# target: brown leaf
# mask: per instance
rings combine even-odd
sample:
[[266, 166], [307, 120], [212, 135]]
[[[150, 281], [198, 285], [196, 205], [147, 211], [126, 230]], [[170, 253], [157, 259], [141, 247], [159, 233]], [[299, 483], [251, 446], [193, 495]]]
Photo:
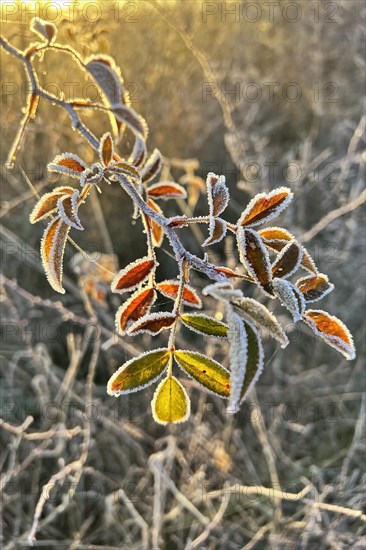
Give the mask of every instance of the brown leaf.
[[327, 343], [345, 356], [347, 360], [351, 360], [355, 358], [356, 354], [352, 336], [347, 327], [337, 318], [321, 310], [309, 310], [305, 312], [303, 320], [311, 327], [315, 334], [319, 336]]
[[[154, 247], [160, 247], [162, 243], [164, 235], [164, 231], [161, 226], [160, 226], [153, 220], [147, 216], [146, 217], [148, 224], [152, 231], [152, 239]], [[159, 214], [163, 214], [161, 208], [157, 205], [153, 199], [147, 199], [147, 205]]]
[[[279, 252], [287, 245], [289, 241], [295, 241], [295, 237], [285, 229], [278, 227], [270, 227], [258, 231], [263, 240], [264, 244], [270, 249]], [[302, 245], [302, 257], [301, 266], [308, 271], [317, 275], [318, 271], [314, 262], [311, 256], [306, 249]]]
[[322, 298], [329, 293], [334, 289], [334, 285], [329, 282], [328, 277], [324, 274], [317, 275], [313, 275], [301, 278], [295, 283], [299, 289], [303, 294], [306, 302], [314, 302]]
[[209, 236], [202, 244], [203, 247], [209, 246], [217, 243], [221, 241], [225, 237], [227, 230], [227, 226], [225, 221], [220, 218], [216, 218], [212, 217], [210, 220], [209, 229]]
[[229, 194], [224, 176], [218, 176], [211, 172], [207, 176], [206, 184], [207, 188], [207, 194], [210, 211], [210, 216], [214, 217], [218, 216], [226, 209], [229, 199]]
[[62, 286], [62, 274], [63, 268], [62, 264], [66, 241], [70, 228], [70, 226], [64, 223], [60, 217], [58, 217], [50, 223], [46, 229], [41, 242], [41, 253], [42, 263], [48, 280], [53, 289], [64, 295], [65, 291]]
[[285, 187], [280, 187], [267, 194], [263, 193], [256, 195], [250, 202], [242, 214], [238, 221], [238, 226], [254, 226], [268, 221], [277, 215], [286, 208], [291, 201], [293, 196], [290, 189]]
[[[179, 287], [179, 281], [173, 280], [166, 280], [157, 284], [156, 287], [160, 292], [160, 293], [169, 298], [174, 299], [176, 298], [178, 293]], [[202, 306], [202, 302], [196, 292], [192, 287], [185, 283], [182, 300], [184, 304], [192, 307], [201, 308]]]
[[162, 157], [160, 152], [158, 149], [154, 149], [154, 151], [146, 162], [144, 166], [141, 170], [141, 178], [144, 183], [148, 183], [157, 176], [160, 171], [162, 167]]
[[34, 224], [35, 223], [45, 218], [57, 210], [57, 203], [60, 198], [66, 195], [70, 195], [74, 192], [74, 188], [67, 186], [55, 188], [52, 192], [44, 194], [39, 200], [36, 204], [32, 211], [30, 215], [30, 223]]
[[238, 227], [237, 237], [238, 247], [241, 261], [249, 273], [261, 287], [264, 292], [273, 298], [272, 279], [271, 268], [269, 256], [261, 238], [255, 230]]
[[137, 321], [130, 327], [128, 328], [127, 333], [130, 335], [136, 335], [145, 332], [152, 335], [157, 335], [163, 330], [172, 327], [178, 315], [171, 313], [155, 313], [153, 314], [146, 315]]
[[165, 183], [164, 182], [160, 182], [148, 188], [148, 195], [157, 199], [162, 199], [166, 200], [176, 198], [181, 198], [183, 199], [187, 197], [186, 191], [183, 187], [178, 184], [173, 182], [169, 182]]
[[281, 251], [278, 255], [275, 261], [272, 266], [272, 276], [286, 278], [293, 274], [298, 268], [300, 264], [302, 257], [302, 249], [300, 245], [295, 241], [288, 243]]
[[32, 31], [42, 38], [46, 39], [51, 44], [56, 36], [57, 30], [55, 25], [51, 22], [43, 20], [38, 17], [34, 17], [31, 21], [30, 28]]
[[80, 230], [84, 229], [79, 218], [78, 214], [78, 210], [79, 202], [78, 204], [79, 191], [75, 189], [73, 195], [66, 195], [58, 199], [57, 205], [58, 207], [59, 213], [64, 222], [74, 228]]
[[127, 161], [137, 167], [139, 167], [144, 164], [147, 154], [146, 145], [144, 141], [140, 137], [136, 136], [134, 146], [130, 156]]
[[121, 293], [132, 290], [144, 282], [156, 268], [157, 264], [155, 260], [146, 256], [129, 264], [116, 275], [112, 282], [111, 287], [112, 292], [117, 293]]
[[117, 310], [115, 322], [117, 332], [123, 335], [130, 324], [139, 319], [144, 315], [148, 313], [151, 307], [155, 301], [157, 296], [155, 290], [151, 287], [146, 289], [137, 291]]

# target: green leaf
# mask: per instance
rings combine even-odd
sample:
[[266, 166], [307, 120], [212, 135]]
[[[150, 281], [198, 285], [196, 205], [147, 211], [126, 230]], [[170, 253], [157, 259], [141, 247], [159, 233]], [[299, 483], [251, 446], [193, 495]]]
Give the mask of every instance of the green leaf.
[[240, 398], [242, 403], [248, 395], [257, 381], [263, 369], [263, 359], [264, 357], [261, 339], [259, 333], [248, 323], [244, 323], [247, 336], [247, 359], [246, 370], [242, 388]]
[[219, 337], [223, 338], [227, 337], [228, 327], [223, 323], [219, 321], [212, 317], [208, 316], [204, 314], [184, 314], [180, 316], [182, 321], [188, 328], [200, 334], [204, 334], [210, 336]]
[[189, 418], [190, 412], [190, 400], [182, 384], [173, 376], [169, 376], [161, 381], [155, 392], [151, 405], [153, 417], [155, 421], [161, 424], [166, 424], [170, 422], [175, 423], [185, 422]]
[[256, 300], [249, 298], [242, 298], [231, 302], [231, 304], [236, 314], [245, 320], [253, 323], [260, 328], [264, 328], [268, 330], [271, 336], [272, 336], [280, 342], [282, 349], [288, 345], [288, 339], [282, 326], [272, 312]]
[[107, 393], [116, 397], [120, 395], [138, 391], [151, 384], [159, 378], [167, 366], [169, 361], [170, 353], [168, 349], [164, 348], [145, 353], [127, 362], [116, 371], [109, 380], [107, 386]]
[[211, 392], [223, 397], [228, 398], [230, 393], [230, 374], [221, 364], [197, 352], [179, 350], [174, 352], [174, 356], [179, 366], [190, 376]]

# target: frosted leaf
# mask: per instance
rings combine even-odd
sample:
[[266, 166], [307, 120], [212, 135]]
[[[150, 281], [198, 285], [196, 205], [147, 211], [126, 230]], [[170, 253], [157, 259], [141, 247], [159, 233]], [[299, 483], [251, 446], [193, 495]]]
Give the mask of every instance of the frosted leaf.
[[227, 225], [225, 221], [220, 218], [215, 218], [211, 217], [209, 225], [209, 236], [202, 244], [203, 247], [209, 246], [217, 243], [221, 241], [225, 237], [227, 230]]
[[250, 202], [238, 220], [238, 226], [243, 226], [252, 227], [267, 222], [281, 213], [288, 205], [291, 201], [293, 197], [290, 189], [285, 187], [280, 187], [267, 194], [265, 193], [257, 194]]
[[58, 199], [57, 204], [60, 216], [65, 223], [78, 230], [84, 230], [78, 215], [78, 209], [79, 205], [78, 201], [79, 195], [79, 191], [75, 189], [72, 195], [66, 195]]
[[41, 243], [41, 253], [42, 263], [48, 280], [53, 289], [63, 295], [65, 292], [64, 288], [62, 287], [63, 257], [67, 238], [70, 228], [59, 216], [49, 224], [44, 233]]
[[30, 29], [41, 38], [46, 40], [48, 43], [52, 43], [56, 37], [57, 31], [56, 26], [51, 22], [43, 20], [38, 17], [34, 17], [31, 21], [30, 25]]
[[111, 134], [108, 132], [101, 137], [99, 148], [99, 155], [100, 161], [104, 166], [108, 166], [111, 162], [113, 160], [114, 152], [113, 140]]
[[141, 175], [141, 178], [144, 183], [148, 183], [158, 175], [162, 167], [162, 157], [160, 152], [158, 149], [154, 149], [154, 151], [146, 162], [144, 166], [140, 171]]
[[262, 304], [256, 300], [251, 298], [243, 297], [243, 298], [235, 300], [231, 302], [234, 312], [245, 320], [253, 323], [261, 329], [264, 328], [269, 331], [270, 335], [280, 342], [282, 348], [285, 348], [289, 342], [284, 330], [273, 313]]
[[294, 285], [290, 282], [284, 279], [276, 278], [273, 281], [273, 287], [275, 295], [279, 298], [283, 306], [289, 310], [293, 317], [295, 323], [302, 319], [305, 309], [305, 301], [303, 296], [299, 289]]
[[74, 193], [74, 188], [66, 186], [62, 187], [58, 187], [51, 192], [43, 195], [36, 204], [33, 209], [30, 215], [30, 223], [34, 224], [35, 223], [47, 217], [53, 213], [57, 210], [57, 203], [60, 198], [66, 195], [70, 195]]
[[118, 121], [123, 123], [127, 125], [134, 134], [142, 140], [146, 141], [148, 134], [148, 127], [145, 119], [130, 107], [122, 104], [117, 104], [110, 108], [112, 112]]
[[124, 364], [112, 375], [107, 384], [107, 393], [112, 396], [116, 397], [141, 390], [150, 385], [154, 382], [159, 379], [168, 366], [170, 355], [169, 349], [164, 348], [160, 348], [152, 351], [149, 351], [131, 359]]
[[49, 163], [47, 167], [49, 171], [54, 172], [63, 173], [75, 178], [80, 178], [82, 174], [83, 174], [87, 167], [85, 163], [76, 155], [72, 153], [65, 153], [56, 156], [54, 160], [50, 163]]
[[91, 74], [105, 96], [109, 104], [112, 105], [124, 103], [123, 98], [125, 94], [123, 90], [122, 83], [123, 82], [119, 68], [115, 64], [114, 60], [110, 57], [101, 55], [97, 57], [91, 57], [86, 60], [85, 67], [87, 71]]
[[273, 297], [272, 286], [272, 278], [271, 265], [268, 252], [259, 234], [254, 230], [242, 227], [239, 227], [237, 233], [237, 240], [240, 260], [252, 278], [257, 282], [260, 287], [268, 296]]
[[296, 285], [303, 294], [304, 298], [307, 303], [314, 302], [320, 300], [334, 289], [334, 285], [330, 283], [328, 277], [324, 274], [320, 274], [318, 275], [312, 275], [301, 278], [296, 281]]
[[161, 182], [161, 181], [153, 185], [148, 188], [148, 195], [156, 199], [161, 199], [166, 200], [176, 198], [185, 199], [187, 196], [186, 190], [180, 185], [174, 182]]
[[272, 266], [272, 276], [275, 277], [288, 278], [297, 271], [300, 265], [302, 258], [302, 248], [295, 240], [285, 245], [277, 256]]
[[241, 393], [241, 399], [240, 404], [244, 402], [252, 390], [263, 370], [264, 364], [264, 353], [261, 338], [259, 333], [250, 323], [244, 322], [244, 325], [247, 336], [247, 354], [248, 356], [245, 375]]
[[158, 264], [154, 259], [146, 256], [129, 264], [116, 275], [111, 284], [111, 290], [115, 293], [121, 293], [133, 290], [146, 281], [156, 268]]
[[248, 357], [247, 353], [248, 349], [247, 342], [247, 337], [243, 322], [230, 305], [227, 305], [226, 310], [227, 311], [228, 333], [230, 348], [229, 359], [230, 357], [230, 391], [229, 402], [226, 411], [231, 414], [235, 414], [239, 409], [240, 398], [246, 370], [246, 366]]
[[171, 313], [160, 312], [146, 315], [141, 318], [134, 323], [127, 329], [127, 333], [132, 336], [143, 333], [147, 333], [153, 336], [159, 334], [163, 330], [171, 327], [175, 322], [177, 318], [177, 314]]
[[132, 164], [137, 167], [138, 167], [142, 166], [145, 162], [147, 154], [146, 145], [144, 140], [137, 136], [136, 135], [134, 146], [131, 154], [128, 159], [128, 162]]
[[225, 283], [219, 282], [212, 284], [205, 287], [202, 292], [205, 296], [210, 295], [218, 300], [229, 301], [242, 298], [243, 294], [241, 290], [233, 288], [229, 282]]
[[148, 288], [143, 290], [138, 290], [127, 300], [124, 303], [117, 311], [115, 319], [115, 323], [116, 329], [119, 334], [124, 335], [130, 326], [144, 315], [149, 313], [151, 307], [156, 300], [157, 294], [153, 288]]
[[[157, 290], [163, 295], [174, 300], [178, 294], [180, 283], [176, 280], [164, 280], [156, 285]], [[200, 309], [202, 306], [202, 302], [195, 289], [186, 283], [183, 290], [182, 299], [183, 304]]]
[[303, 317], [304, 322], [310, 326], [316, 335], [320, 336], [327, 344], [334, 348], [346, 357], [347, 360], [352, 360], [356, 357], [356, 352], [351, 333], [342, 321], [326, 312], [321, 310], [307, 310]]

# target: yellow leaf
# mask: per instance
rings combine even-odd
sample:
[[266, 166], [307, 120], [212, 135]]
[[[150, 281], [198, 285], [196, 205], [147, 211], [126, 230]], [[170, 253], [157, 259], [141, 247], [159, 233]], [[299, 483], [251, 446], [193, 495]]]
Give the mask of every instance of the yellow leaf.
[[181, 319], [184, 324], [192, 330], [200, 334], [204, 334], [210, 336], [223, 338], [227, 337], [228, 327], [223, 323], [218, 320], [204, 314], [182, 314]]
[[223, 397], [228, 398], [230, 394], [230, 374], [221, 364], [197, 352], [185, 351], [180, 350], [174, 352], [174, 356], [179, 366], [190, 376], [211, 392]]
[[112, 376], [109, 380], [107, 386], [107, 393], [116, 397], [120, 395], [138, 391], [149, 385], [159, 378], [165, 369], [169, 361], [170, 353], [168, 349], [164, 348], [148, 352], [130, 360], [120, 367]]
[[151, 404], [153, 417], [155, 421], [161, 424], [166, 424], [170, 422], [175, 423], [180, 423], [185, 421], [189, 418], [190, 412], [190, 400], [182, 384], [173, 376], [169, 376], [160, 383], [155, 393]]

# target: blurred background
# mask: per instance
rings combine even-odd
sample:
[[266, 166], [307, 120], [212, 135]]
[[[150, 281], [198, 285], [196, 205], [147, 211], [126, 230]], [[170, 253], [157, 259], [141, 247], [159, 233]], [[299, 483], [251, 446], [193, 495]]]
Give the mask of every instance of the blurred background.
[[[34, 547], [82, 549], [117, 548], [339, 549], [365, 548], [365, 495], [364, 380], [365, 263], [364, 172], [365, 150], [364, 69], [365, 2], [356, 0], [334, 1], [217, 2], [185, 1], [77, 2], [60, 0], [48, 2], [2, 1], [1, 34], [21, 50], [36, 40], [28, 25], [34, 15], [56, 23], [59, 42], [77, 50], [82, 57], [100, 53], [112, 56], [120, 68], [134, 108], [146, 118], [149, 128], [148, 150], [159, 147], [175, 180], [185, 182], [194, 175], [204, 179], [209, 171], [226, 175], [232, 198], [228, 212], [228, 221], [235, 221], [253, 195], [285, 184], [295, 192], [294, 202], [275, 224], [288, 228], [310, 251], [319, 267], [335, 285], [335, 291], [313, 307], [325, 309], [343, 320], [354, 335], [358, 358], [351, 363], [309, 333], [306, 327], [293, 327], [286, 312], [277, 305], [275, 312], [286, 328], [291, 343], [285, 351], [265, 337], [265, 369], [254, 392], [239, 414], [229, 417], [221, 400], [201, 392], [191, 380], [186, 385], [192, 401], [192, 415], [186, 424], [163, 427], [154, 423], [149, 405], [155, 387], [118, 399], [106, 396], [105, 385], [112, 373], [132, 355], [164, 344], [165, 336], [120, 339], [114, 333], [114, 315], [122, 300], [109, 292], [109, 278], [72, 246], [67, 245], [64, 267], [65, 296], [56, 295], [48, 284], [40, 263], [39, 244], [44, 228], [27, 221], [35, 200], [29, 181], [41, 195], [68, 179], [47, 175], [46, 165], [58, 154], [69, 150], [89, 162], [97, 159], [83, 137], [71, 129], [65, 111], [41, 101], [36, 119], [31, 121], [13, 169], [4, 165], [26, 104], [27, 86], [22, 63], [1, 51], [1, 162], [2, 350], [1, 354], [2, 542], [5, 549], [24, 548], [35, 535]], [[88, 212], [80, 211], [85, 232], [71, 235], [82, 249], [113, 271], [146, 253], [140, 223], [131, 224], [132, 207], [119, 187], [110, 186], [102, 195], [92, 194]], [[69, 57], [50, 52], [35, 63], [43, 87], [62, 98], [99, 100], [95, 87]], [[181, 345], [191, 346], [227, 364], [227, 347], [183, 332], [179, 336]], [[237, 258], [231, 241], [213, 248], [209, 258], [235, 268]], [[158, 253], [160, 279], [177, 276], [167, 241]], [[109, 128], [108, 117], [91, 111], [82, 118], [99, 139]], [[206, 232], [202, 226], [196, 231], [183, 233], [188, 249], [200, 255]], [[201, 216], [208, 211], [205, 194], [191, 188], [189, 211]], [[185, 205], [171, 201], [162, 205], [165, 215], [181, 213]], [[133, 145], [133, 137], [127, 131], [117, 149], [126, 155]], [[217, 303], [206, 301], [205, 312], [219, 314]], [[196, 273], [192, 281], [201, 289], [209, 282]], [[308, 495], [289, 497], [309, 485]], [[159, 307], [171, 307], [171, 302], [159, 302]], [[263, 487], [277, 490], [268, 495]]]

